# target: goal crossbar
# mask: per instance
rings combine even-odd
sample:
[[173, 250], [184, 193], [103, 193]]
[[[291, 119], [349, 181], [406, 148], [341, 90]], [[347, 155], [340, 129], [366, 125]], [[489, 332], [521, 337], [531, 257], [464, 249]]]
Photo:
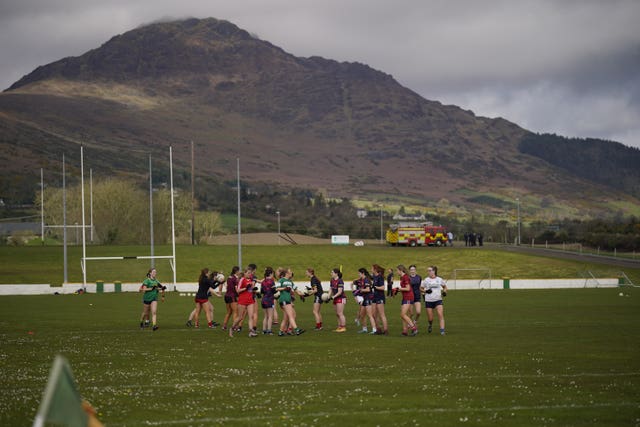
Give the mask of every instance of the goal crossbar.
[[173, 284], [175, 290], [176, 278], [176, 259], [175, 236], [174, 196], [173, 177], [173, 161], [172, 146], [169, 147], [170, 184], [171, 204], [172, 255], [157, 256], [153, 255], [129, 256], [93, 257], [86, 257], [86, 241], [85, 228], [90, 227], [86, 225], [84, 213], [84, 161], [83, 148], [81, 145], [81, 185], [82, 193], [81, 197], [82, 205], [82, 256], [80, 259], [81, 268], [83, 276], [83, 288], [86, 288], [87, 278], [87, 270], [86, 265], [87, 261], [114, 260], [145, 259], [168, 259], [173, 273]]
[[86, 261], [103, 260], [114, 260], [137, 259], [174, 259], [174, 256], [170, 255], [164, 256], [116, 256], [94, 257], [88, 257], [82, 258]]
[[[84, 277], [86, 277], [86, 261], [122, 260], [129, 260], [134, 259], [138, 260], [149, 259], [168, 259], [174, 277], [176, 276], [175, 261], [175, 255], [164, 255], [154, 256], [145, 255], [141, 256], [112, 256], [90, 257], [81, 257], [81, 267]], [[83, 286], [86, 288], [86, 278]], [[175, 280], [174, 285], [175, 287]]]
[[[453, 282], [453, 289], [457, 289], [456, 288], [458, 277], [458, 272], [468, 272], [473, 271], [480, 272], [484, 272], [485, 276], [480, 278], [477, 285], [481, 288], [485, 288], [482, 286], [482, 282], [487, 279], [489, 284], [488, 288], [490, 289], [492, 285], [492, 273], [490, 268], [464, 268], [462, 269], [453, 269], [453, 278], [451, 279]], [[459, 279], [462, 280], [464, 279]]]

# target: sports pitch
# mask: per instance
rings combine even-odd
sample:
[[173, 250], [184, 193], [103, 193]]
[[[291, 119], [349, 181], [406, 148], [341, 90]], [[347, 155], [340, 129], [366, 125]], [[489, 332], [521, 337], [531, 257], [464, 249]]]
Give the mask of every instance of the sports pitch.
[[[104, 294], [0, 297], [0, 426], [30, 426], [42, 395], [54, 355], [61, 354], [69, 359], [81, 394], [98, 409], [98, 418], [109, 426], [171, 425], [176, 426], [241, 425], [408, 425], [615, 426], [640, 425], [640, 292], [634, 288], [619, 289], [451, 291], [444, 301], [448, 335], [427, 334], [425, 314], [420, 321], [420, 334], [415, 337], [400, 336], [399, 301], [391, 299], [387, 307], [391, 336], [359, 335], [353, 322], [356, 306], [351, 299], [347, 305], [348, 332], [339, 335], [331, 331], [337, 323], [330, 304], [323, 305], [325, 330], [314, 333], [310, 302], [296, 304], [300, 324], [308, 330], [302, 336], [249, 338], [244, 332], [231, 339], [220, 330], [187, 329], [185, 321], [194, 304], [191, 298], [168, 292], [166, 302], [159, 304], [159, 331], [140, 330], [138, 324], [141, 307], [140, 294]], [[222, 300], [214, 298], [217, 322], [224, 311]]]

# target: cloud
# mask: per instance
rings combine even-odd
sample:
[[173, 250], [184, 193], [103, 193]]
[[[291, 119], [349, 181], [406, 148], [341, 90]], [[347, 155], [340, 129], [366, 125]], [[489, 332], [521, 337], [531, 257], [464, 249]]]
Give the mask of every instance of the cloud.
[[226, 19], [297, 56], [317, 55], [342, 61], [358, 61], [393, 75], [399, 82], [427, 98], [455, 104], [484, 116], [502, 116], [533, 131], [561, 133], [570, 136], [591, 136], [617, 140], [640, 147], [640, 72], [640, 32], [636, 29], [640, 11], [640, 1], [563, 0], [484, 1], [406, 0], [395, 2], [376, 0], [282, 0], [233, 2], [218, 0], [193, 0], [186, 2], [163, 0], [144, 1], [50, 0], [7, 0], [0, 5], [0, 87], [6, 87], [38, 66], [69, 56], [79, 55], [102, 44], [113, 36], [161, 18], [210, 17]]

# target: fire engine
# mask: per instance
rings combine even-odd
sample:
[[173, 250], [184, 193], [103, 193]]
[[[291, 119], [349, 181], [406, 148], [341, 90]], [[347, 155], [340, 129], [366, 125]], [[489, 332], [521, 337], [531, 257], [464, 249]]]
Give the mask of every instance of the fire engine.
[[442, 226], [435, 226], [430, 223], [400, 223], [398, 224], [391, 224], [386, 233], [386, 241], [393, 246], [399, 245], [408, 246], [444, 246], [448, 240], [446, 228]]

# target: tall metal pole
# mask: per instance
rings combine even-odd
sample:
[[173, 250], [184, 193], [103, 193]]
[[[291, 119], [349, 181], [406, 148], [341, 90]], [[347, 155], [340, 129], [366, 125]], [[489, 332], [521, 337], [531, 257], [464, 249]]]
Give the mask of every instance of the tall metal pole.
[[66, 179], [65, 160], [65, 156], [63, 152], [62, 163], [62, 182], [63, 190], [62, 194], [63, 204], [63, 283], [68, 283], [68, 271], [67, 264], [68, 266], [67, 251], [67, 234], [66, 211]]
[[170, 145], [170, 174], [171, 196], [171, 210], [172, 232], [172, 244], [174, 268], [173, 269], [173, 277], [174, 289], [177, 280], [176, 267], [176, 259], [175, 254], [176, 256], [175, 243], [175, 226], [174, 203], [173, 173], [172, 152], [172, 148]]
[[380, 243], [383, 244], [383, 217], [382, 204], [380, 204]]
[[90, 168], [90, 221], [91, 227], [90, 236], [90, 240], [93, 244], [94, 238], [94, 232], [93, 211], [93, 199], [92, 172], [92, 168]]
[[154, 251], [154, 232], [153, 209], [153, 198], [152, 175], [152, 164], [151, 155], [149, 155], [149, 204], [150, 226], [150, 254], [151, 256], [150, 263], [151, 261], [150, 268], [155, 268]]
[[521, 228], [520, 209], [520, 203], [519, 198], [516, 198], [517, 206], [517, 245], [521, 245]]
[[240, 165], [239, 158], [237, 158], [237, 218], [238, 240], [238, 265], [241, 269], [243, 265], [242, 262], [242, 249], [241, 228], [241, 206], [240, 204], [241, 198], [240, 175]]
[[191, 245], [195, 245], [195, 178], [194, 171], [195, 173], [194, 160], [194, 144], [191, 140]]
[[83, 274], [83, 289], [87, 290], [86, 289], [86, 234], [85, 207], [84, 182], [84, 168], [83, 151], [83, 147], [81, 144], [81, 198], [82, 220], [82, 244], [83, 252], [82, 256]]
[[43, 168], [41, 168], [41, 240], [43, 245], [44, 243], [45, 238], [44, 235], [44, 187], [43, 172]]
[[278, 211], [276, 212], [277, 216], [278, 232], [278, 245], [280, 245], [280, 233], [281, 235], [280, 228], [280, 211]]

